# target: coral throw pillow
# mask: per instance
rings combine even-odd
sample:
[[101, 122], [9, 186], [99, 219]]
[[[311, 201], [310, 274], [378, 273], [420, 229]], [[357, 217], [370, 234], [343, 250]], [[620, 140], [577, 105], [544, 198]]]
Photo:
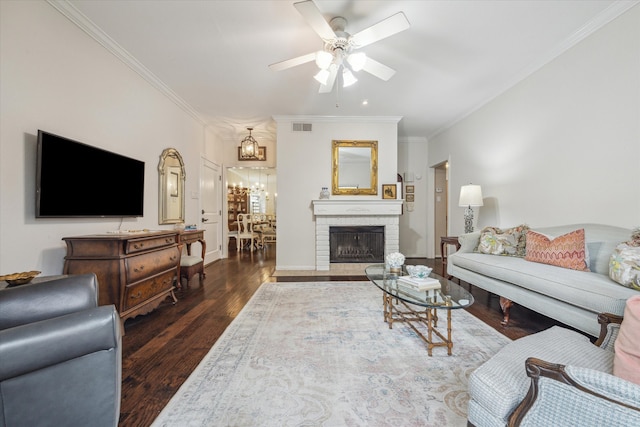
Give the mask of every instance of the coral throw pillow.
[[624, 314], [624, 318], [620, 328], [618, 336], [615, 343], [615, 352], [613, 364], [613, 374], [616, 376], [640, 385], [640, 295], [631, 297], [627, 300]]
[[543, 263], [576, 270], [583, 271], [590, 271], [586, 261], [585, 234], [584, 229], [579, 229], [572, 232], [551, 239], [545, 235], [532, 231], [527, 231], [526, 240], [526, 252], [525, 259], [529, 261]]

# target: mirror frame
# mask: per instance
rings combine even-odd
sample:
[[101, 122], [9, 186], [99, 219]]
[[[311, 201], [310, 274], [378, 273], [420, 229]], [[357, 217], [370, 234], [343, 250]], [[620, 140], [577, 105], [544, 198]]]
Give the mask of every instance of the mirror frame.
[[[332, 140], [332, 195], [378, 195], [377, 183], [378, 177], [378, 151], [377, 149], [378, 141], [339, 140]], [[371, 152], [370, 177], [370, 188], [365, 188], [339, 187], [339, 160], [341, 148], [355, 148], [370, 148]]]
[[[177, 150], [173, 148], [167, 148], [161, 153], [160, 160], [158, 167], [159, 179], [159, 224], [172, 224], [183, 223], [185, 219], [185, 202], [184, 193], [186, 174], [183, 159]], [[169, 167], [180, 168], [180, 175], [177, 179], [176, 195], [171, 197], [179, 197], [180, 213], [178, 217], [169, 217], [168, 201], [166, 197], [169, 184]], [[179, 166], [174, 163], [178, 162]]]

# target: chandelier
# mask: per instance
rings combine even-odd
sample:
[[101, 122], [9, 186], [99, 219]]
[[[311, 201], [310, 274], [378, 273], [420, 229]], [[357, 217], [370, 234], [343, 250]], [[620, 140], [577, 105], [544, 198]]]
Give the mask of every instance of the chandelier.
[[258, 159], [258, 153], [259, 149], [258, 142], [252, 137], [251, 132], [254, 129], [251, 127], [247, 127], [248, 132], [249, 130], [249, 135], [242, 140], [240, 146], [240, 159]]

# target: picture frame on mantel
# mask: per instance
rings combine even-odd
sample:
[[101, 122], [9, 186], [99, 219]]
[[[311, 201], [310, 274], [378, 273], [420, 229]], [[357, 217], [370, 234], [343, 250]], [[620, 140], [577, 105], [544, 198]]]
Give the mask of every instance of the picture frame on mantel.
[[385, 199], [396, 199], [397, 197], [397, 188], [396, 184], [383, 184], [382, 187], [382, 198]]
[[258, 149], [257, 158], [253, 159], [242, 158], [241, 153], [241, 147], [238, 147], [238, 160], [241, 161], [266, 161], [267, 157], [267, 148], [264, 146], [258, 146]]

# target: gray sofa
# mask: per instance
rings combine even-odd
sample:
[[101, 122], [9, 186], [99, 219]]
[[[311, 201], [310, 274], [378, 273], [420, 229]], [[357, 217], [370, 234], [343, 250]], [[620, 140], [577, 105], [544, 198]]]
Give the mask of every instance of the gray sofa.
[[86, 274], [7, 289], [0, 290], [0, 427], [24, 426], [118, 426], [121, 392], [121, 338], [120, 319], [113, 305], [98, 307], [98, 283], [95, 274]]
[[500, 296], [505, 317], [503, 323], [508, 324], [510, 302], [516, 303], [594, 336], [598, 336], [600, 329], [597, 319], [598, 313], [611, 313], [622, 317], [626, 300], [633, 295], [638, 295], [638, 291], [622, 286], [609, 278], [609, 258], [617, 245], [629, 239], [632, 231], [628, 229], [598, 224], [575, 224], [562, 226], [539, 228], [531, 227], [532, 230], [551, 236], [558, 236], [584, 227], [586, 244], [590, 261], [590, 272], [579, 271], [533, 262], [517, 257], [484, 254], [475, 252], [480, 236], [480, 231], [458, 236], [461, 246], [458, 251], [448, 257], [448, 274]]

